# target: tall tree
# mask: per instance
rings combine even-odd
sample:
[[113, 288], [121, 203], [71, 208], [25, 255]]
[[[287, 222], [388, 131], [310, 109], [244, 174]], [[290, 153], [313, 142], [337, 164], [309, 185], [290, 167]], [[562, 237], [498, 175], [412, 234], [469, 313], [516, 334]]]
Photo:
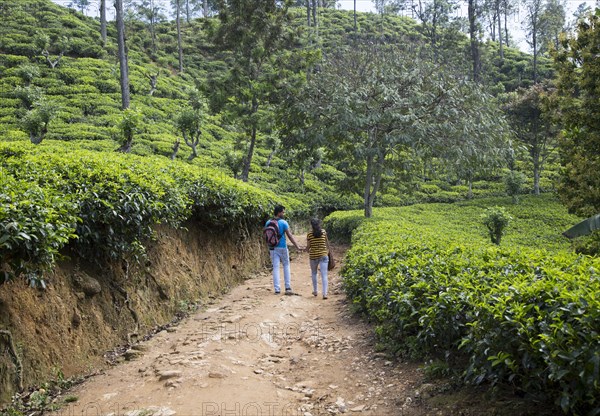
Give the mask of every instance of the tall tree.
[[[197, 151], [197, 147], [200, 142], [204, 117], [204, 105], [196, 91], [193, 91], [190, 100], [190, 106], [183, 109], [175, 118], [175, 124], [178, 131], [181, 132], [185, 143], [190, 147], [192, 152], [188, 158], [188, 160], [192, 160], [198, 156]], [[179, 144], [179, 138], [177, 142]]]
[[479, 13], [478, 10], [477, 0], [468, 0], [468, 13], [469, 27], [470, 47], [470, 51], [472, 63], [472, 78], [474, 82], [479, 82], [480, 78], [481, 64], [481, 60], [479, 40], [480, 30], [479, 31], [478, 17]]
[[577, 23], [581, 20], [585, 19], [587, 16], [591, 11], [591, 7], [585, 3], [581, 3], [573, 13], [574, 24], [568, 28], [571, 28], [576, 27]]
[[559, 142], [563, 177], [558, 188], [560, 197], [571, 211], [586, 217], [597, 214], [600, 210], [600, 107], [598, 103], [600, 99], [600, 59], [598, 55], [598, 45], [600, 45], [600, 12], [597, 12], [578, 22], [576, 35], [562, 40], [559, 50], [554, 57], [558, 72], [557, 91], [558, 108], [563, 128]]
[[511, 120], [517, 138], [527, 149], [533, 167], [534, 189], [534, 194], [540, 195], [540, 177], [544, 164], [554, 149], [558, 132], [557, 128], [550, 116], [549, 109], [549, 100], [552, 90], [546, 85], [541, 84], [534, 85], [527, 89], [519, 89], [512, 93], [508, 94], [504, 109]]
[[107, 34], [107, 26], [106, 5], [106, 0], [100, 0], [99, 6], [100, 20], [100, 25], [101, 37], [103, 44], [103, 46], [106, 46]]
[[128, 75], [128, 60], [126, 44], [125, 29], [124, 23], [123, 0], [115, 0], [114, 4], [116, 12], [117, 40], [118, 46], [118, 55], [120, 70], [120, 80], [122, 104], [122, 110], [128, 109], [130, 105], [129, 76]]
[[497, 0], [483, 0], [482, 5], [482, 10], [484, 15], [487, 20], [487, 27], [489, 34], [490, 39], [495, 43], [497, 39], [497, 27], [498, 15], [496, 7]]
[[[329, 56], [321, 66], [321, 71], [311, 79], [296, 105], [286, 105], [287, 146], [300, 147], [310, 150], [325, 146], [340, 159], [352, 161], [352, 168], [361, 170], [365, 217], [371, 217], [374, 201], [382, 183], [383, 175], [395, 166], [404, 153], [418, 154], [417, 149], [427, 149], [427, 153], [441, 157], [454, 144], [468, 135], [474, 141], [498, 136], [498, 123], [494, 123], [497, 114], [490, 109], [489, 101], [483, 94], [473, 95], [479, 89], [473, 84], [463, 85], [451, 81], [451, 77], [438, 70], [439, 65], [421, 59], [417, 53], [390, 46], [365, 45], [341, 50]], [[482, 145], [477, 148], [484, 152], [490, 147]], [[453, 138], [453, 142], [443, 141], [442, 138]]]
[[506, 46], [509, 47], [510, 45], [509, 27], [508, 22], [508, 18], [514, 14], [515, 8], [515, 0], [502, 0], [502, 12], [504, 20], [504, 28], [505, 34], [504, 38]]
[[[51, 43], [51, 39], [46, 33], [38, 33], [33, 40], [35, 45], [46, 60], [51, 69], [55, 69], [58, 65], [66, 52], [69, 50], [71, 42], [66, 36], [62, 36]], [[53, 58], [50, 52], [52, 50], [58, 54]]]
[[285, 87], [300, 69], [294, 67], [310, 64], [305, 59], [296, 54], [296, 36], [290, 30], [288, 24], [290, 17], [288, 10], [289, 2], [273, 0], [231, 0], [220, 2], [219, 18], [221, 23], [214, 40], [224, 49], [230, 52], [230, 70], [211, 94], [228, 95], [226, 110], [238, 120], [247, 136], [248, 144], [241, 176], [242, 181], [247, 182], [259, 131], [271, 124], [270, 107], [281, 99], [279, 90]]
[[503, 39], [502, 27], [501, 8], [502, 0], [494, 0], [497, 18], [498, 26], [498, 31], [499, 53], [500, 57], [503, 61], [504, 58]]
[[177, 37], [178, 51], [179, 71], [181, 74], [184, 70], [183, 61], [182, 34], [181, 33], [181, 14], [182, 4], [184, 0], [172, 0], [171, 3], [174, 8], [175, 8], [176, 22]]
[[559, 45], [559, 35], [565, 30], [566, 22], [566, 13], [564, 4], [559, 0], [547, 0], [542, 13], [541, 19], [540, 48], [541, 52], [547, 52], [551, 44], [556, 49]]
[[354, 0], [353, 6], [354, 27], [354, 30], [356, 33], [357, 29], [357, 3], [356, 5], [357, 0]]
[[136, 9], [139, 16], [148, 23], [151, 36], [152, 46], [153, 51], [157, 52], [156, 39], [156, 24], [164, 19], [164, 6], [161, 0], [139, 0], [136, 4]]
[[90, 5], [90, 0], [73, 0], [69, 3], [69, 7], [77, 9], [83, 14], [85, 14], [85, 12], [88, 8]]
[[389, 7], [405, 10], [411, 10], [413, 14], [420, 22], [424, 33], [430, 41], [432, 48], [437, 55], [443, 35], [443, 29], [450, 27], [453, 21], [452, 12], [458, 8], [457, 0], [424, 0], [420, 1], [404, 0], [395, 0], [391, 2], [387, 0], [379, 0], [381, 5], [381, 10], [386, 10], [388, 6], [387, 3], [391, 3]]
[[543, 11], [543, 0], [523, 0], [526, 14], [525, 19], [523, 22], [527, 35], [527, 42], [531, 49], [532, 53], [533, 79], [534, 83], [538, 83], [538, 60], [541, 52], [540, 45], [540, 37], [542, 33], [543, 27], [542, 15]]

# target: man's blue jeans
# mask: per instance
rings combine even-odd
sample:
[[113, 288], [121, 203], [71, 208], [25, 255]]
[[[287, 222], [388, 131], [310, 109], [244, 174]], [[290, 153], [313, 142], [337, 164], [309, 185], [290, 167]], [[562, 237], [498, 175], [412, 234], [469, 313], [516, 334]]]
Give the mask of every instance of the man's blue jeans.
[[287, 248], [282, 248], [276, 247], [272, 250], [269, 249], [273, 267], [273, 280], [274, 288], [275, 292], [281, 292], [280, 281], [280, 269], [279, 271], [280, 262], [283, 266], [285, 290], [291, 290], [291, 278], [290, 269], [289, 252]]

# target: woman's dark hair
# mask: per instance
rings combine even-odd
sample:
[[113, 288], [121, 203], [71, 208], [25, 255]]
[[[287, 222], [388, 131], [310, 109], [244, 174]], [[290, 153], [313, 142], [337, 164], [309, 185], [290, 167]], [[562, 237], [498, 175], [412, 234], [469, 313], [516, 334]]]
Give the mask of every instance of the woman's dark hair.
[[311, 224], [313, 236], [317, 238], [321, 237], [323, 233], [323, 231], [321, 227], [321, 221], [316, 218], [312, 218], [310, 222]]

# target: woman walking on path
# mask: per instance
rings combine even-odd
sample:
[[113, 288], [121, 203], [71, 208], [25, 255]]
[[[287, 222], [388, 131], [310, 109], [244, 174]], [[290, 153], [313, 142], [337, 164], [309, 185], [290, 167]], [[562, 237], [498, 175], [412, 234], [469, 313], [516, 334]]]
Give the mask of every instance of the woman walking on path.
[[328, 255], [329, 249], [329, 243], [327, 237], [326, 231], [321, 227], [321, 223], [319, 219], [313, 218], [311, 222], [312, 231], [307, 234], [307, 248], [309, 253], [313, 290], [312, 294], [316, 297], [318, 293], [317, 288], [317, 268], [319, 268], [321, 274], [323, 299], [328, 299], [328, 267], [329, 259]]

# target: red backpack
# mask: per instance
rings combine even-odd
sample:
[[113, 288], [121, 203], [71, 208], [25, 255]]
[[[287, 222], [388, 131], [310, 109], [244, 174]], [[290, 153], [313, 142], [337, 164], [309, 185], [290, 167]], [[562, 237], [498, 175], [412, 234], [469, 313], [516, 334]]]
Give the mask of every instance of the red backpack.
[[277, 246], [281, 238], [279, 230], [278, 221], [275, 219], [271, 219], [265, 226], [263, 229], [263, 234], [266, 242], [270, 249], [271, 249]]

